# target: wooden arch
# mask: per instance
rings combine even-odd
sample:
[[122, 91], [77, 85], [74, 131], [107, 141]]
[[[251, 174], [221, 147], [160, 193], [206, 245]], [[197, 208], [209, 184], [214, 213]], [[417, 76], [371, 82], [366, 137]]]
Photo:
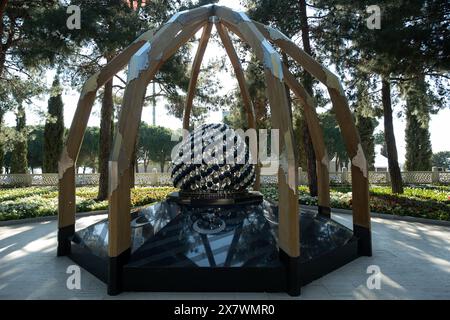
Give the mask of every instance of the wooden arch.
[[[250, 46], [264, 66], [267, 92], [271, 109], [272, 127], [279, 129], [280, 145], [280, 156], [278, 174], [279, 198], [279, 245], [281, 257], [288, 261], [287, 265], [288, 283], [295, 283], [298, 278], [298, 264], [300, 253], [297, 161], [294, 150], [294, 136], [284, 82], [302, 102], [318, 163], [319, 189], [319, 212], [329, 215], [329, 190], [328, 159], [313, 100], [281, 61], [280, 56], [267, 40], [277, 45], [328, 88], [352, 163], [353, 199], [353, 213], [355, 232], [369, 237], [363, 247], [370, 250], [370, 221], [368, 203], [367, 165], [346, 98], [336, 76], [319, 64], [278, 31], [252, 21], [244, 14], [222, 6], [208, 5], [191, 10], [177, 13], [155, 33], [151, 30], [145, 33], [85, 83], [59, 164], [58, 255], [70, 254], [70, 240], [74, 233], [75, 215], [75, 164], [97, 90], [129, 62], [127, 82], [109, 164], [109, 243], [108, 248], [109, 262], [108, 293], [116, 293], [120, 291], [121, 268], [128, 258], [131, 246], [130, 207], [130, 196], [131, 160], [139, 125], [146, 88], [164, 62], [169, 58], [200, 29], [204, 27], [198, 50], [193, 64], [183, 120], [183, 128], [189, 127], [189, 118], [201, 61], [211, 32], [212, 23], [216, 24], [217, 29], [232, 63], [243, 97], [249, 127], [255, 127], [255, 118], [242, 70], [226, 29], [231, 30]], [[294, 284], [289, 290], [294, 294], [299, 288]]]

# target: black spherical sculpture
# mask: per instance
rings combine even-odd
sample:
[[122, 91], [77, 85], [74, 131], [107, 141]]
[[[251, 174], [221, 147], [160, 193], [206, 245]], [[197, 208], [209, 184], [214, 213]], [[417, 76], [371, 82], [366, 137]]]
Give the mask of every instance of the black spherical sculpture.
[[176, 153], [176, 157], [172, 159], [171, 170], [171, 174], [174, 186], [180, 189], [180, 194], [202, 196], [227, 196], [245, 192], [253, 183], [255, 179], [255, 167], [252, 163], [252, 158], [250, 154], [249, 149], [244, 139], [226, 124], [207, 124], [199, 127], [191, 132], [183, 141], [179, 146]]

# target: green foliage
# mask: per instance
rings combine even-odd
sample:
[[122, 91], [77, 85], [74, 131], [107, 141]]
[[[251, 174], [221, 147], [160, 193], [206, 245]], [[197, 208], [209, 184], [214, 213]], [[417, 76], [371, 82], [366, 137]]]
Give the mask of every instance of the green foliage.
[[28, 164], [31, 169], [38, 168], [42, 168], [43, 158], [44, 134], [44, 126], [40, 125], [41, 126], [30, 126], [27, 128], [28, 136], [27, 134], [28, 154], [27, 158], [28, 160]]
[[43, 173], [58, 173], [58, 162], [62, 151], [63, 145], [64, 127], [63, 108], [64, 108], [61, 94], [61, 90], [59, 82], [59, 75], [57, 74], [51, 88], [51, 94], [48, 103], [48, 112], [45, 125], [44, 136], [43, 157]]
[[[440, 220], [445, 220], [450, 221], [450, 189], [443, 187], [409, 187], [405, 188], [405, 193], [401, 195], [397, 194], [393, 194], [389, 187], [384, 187], [372, 186], [370, 189], [370, 210], [373, 212], [405, 216], [409, 216]], [[330, 195], [330, 206], [333, 208], [352, 209], [352, 198], [351, 187], [338, 187], [332, 189]], [[318, 205], [317, 197], [311, 197], [306, 186], [299, 186], [299, 203], [307, 205]], [[278, 190], [276, 185], [263, 185], [261, 191], [267, 200], [278, 201]]]
[[356, 119], [356, 126], [358, 130], [360, 136], [362, 148], [368, 163], [368, 170], [374, 170], [375, 156], [375, 141], [373, 133], [376, 126], [378, 122], [375, 118], [362, 116], [357, 112]]
[[373, 99], [369, 93], [369, 77], [364, 76], [363, 74], [357, 73], [355, 76], [357, 77], [356, 82], [356, 92], [353, 98], [351, 94], [349, 99], [353, 100], [355, 119], [355, 123], [359, 133], [363, 150], [369, 166], [369, 170], [373, 170], [375, 161], [375, 144], [374, 131], [378, 123], [376, 116]]
[[445, 168], [446, 170], [450, 170], [450, 151], [442, 151], [440, 152], [434, 153], [432, 157], [432, 164], [433, 166]]
[[[266, 88], [263, 68], [254, 55], [250, 55], [250, 59], [246, 64], [246, 68], [244, 71], [247, 85], [251, 101], [254, 109], [257, 128], [270, 128], [269, 108], [268, 101], [266, 94]], [[244, 111], [244, 107], [240, 92], [240, 88], [237, 86], [228, 99], [228, 104], [230, 107], [230, 111], [224, 121], [233, 128], [248, 128], [246, 113]]]
[[11, 173], [28, 173], [27, 152], [27, 138], [26, 125], [25, 110], [22, 104], [19, 104], [16, 115], [16, 130], [18, 134], [16, 140], [14, 144], [14, 148], [12, 152], [11, 161]]
[[88, 167], [94, 170], [98, 167], [99, 143], [99, 127], [87, 127], [86, 131], [84, 135], [83, 141], [78, 158], [77, 164], [81, 167]]
[[164, 170], [164, 165], [166, 161], [170, 160], [171, 152], [173, 148], [177, 143], [177, 141], [171, 141], [172, 137], [172, 133], [170, 129], [159, 126], [151, 126], [142, 121], [139, 132], [138, 151], [138, 159], [144, 160], [144, 167], [146, 168], [149, 160], [159, 163], [162, 173]]
[[[18, 219], [55, 215], [57, 214], [57, 187], [27, 187], [29, 188], [5, 189], [0, 189], [0, 221]], [[133, 207], [141, 206], [165, 199], [169, 193], [176, 191], [176, 189], [171, 187], [138, 187], [131, 190], [131, 202]], [[76, 208], [77, 212], [86, 212], [107, 209], [108, 201], [96, 201], [97, 187], [82, 187], [76, 189]]]
[[27, 188], [23, 188], [1, 189], [0, 192], [0, 202], [22, 198], [34, 195], [38, 195], [47, 194], [53, 191], [57, 190], [57, 188], [55, 187], [29, 187]]
[[[26, 112], [24, 104], [28, 105], [32, 104], [31, 98], [39, 95], [44, 91], [44, 87], [39, 81], [39, 73], [30, 72], [28, 79], [23, 79], [17, 75], [9, 76], [7, 71], [6, 75], [0, 87], [0, 148], [4, 154], [3, 163], [0, 164], [11, 168], [11, 173], [25, 173], [28, 171], [27, 156], [27, 140], [28, 130], [26, 127]], [[8, 111], [12, 111], [15, 110], [16, 116], [16, 126], [15, 130], [4, 126], [2, 120], [4, 114]]]
[[[388, 158], [392, 187], [400, 192], [402, 183], [398, 165], [392, 121], [391, 96], [387, 89], [392, 85], [395, 91], [403, 82], [427, 77], [428, 83], [434, 82], [439, 98], [433, 106], [434, 110], [446, 105], [443, 101], [448, 100], [448, 87], [441, 81], [448, 78], [450, 50], [444, 39], [449, 36], [448, 19], [450, 4], [447, 0], [407, 1], [382, 0], [375, 3], [368, 1], [334, 0], [314, 0], [313, 5], [316, 10], [315, 15], [320, 17], [314, 30], [316, 43], [321, 55], [335, 65], [342, 78], [348, 78], [348, 89], [353, 90], [352, 86], [360, 79], [362, 74], [372, 90], [379, 88], [379, 79], [383, 78], [383, 97], [382, 101], [385, 117], [386, 148], [384, 153]], [[424, 159], [413, 159], [407, 164], [413, 168], [416, 163], [422, 168], [429, 166], [430, 149], [427, 145], [426, 126], [418, 135], [419, 141], [411, 139], [410, 148], [419, 147]], [[366, 11], [367, 6], [377, 4], [381, 9], [381, 29], [373, 30], [368, 28], [366, 22], [369, 15]], [[376, 110], [379, 99], [374, 99]], [[414, 108], [413, 115], [419, 108]]]
[[[450, 187], [405, 187], [405, 194], [401, 195], [393, 194], [388, 187], [371, 186], [370, 191], [370, 211], [382, 213], [450, 221]], [[20, 219], [40, 216], [53, 215], [57, 214], [57, 187], [27, 187], [29, 188], [0, 189], [0, 220]], [[176, 191], [174, 187], [137, 187], [131, 190], [131, 199], [132, 207], [137, 207], [164, 200], [169, 193]], [[77, 212], [83, 212], [107, 209], [107, 201], [96, 201], [97, 187], [82, 187], [76, 189]], [[330, 198], [331, 207], [336, 208], [351, 209], [352, 205], [351, 187], [346, 187], [332, 188]], [[317, 197], [310, 197], [308, 187], [299, 185], [299, 203], [309, 205], [317, 205]], [[267, 200], [278, 201], [278, 188], [275, 184], [262, 185], [261, 191]]]
[[324, 138], [330, 160], [334, 157], [336, 157], [336, 163], [346, 166], [346, 164], [348, 161], [348, 157], [341, 133], [334, 114], [330, 111], [328, 111], [318, 115], [324, 134]]
[[131, 200], [132, 207], [136, 207], [146, 205], [150, 203], [157, 202], [165, 200], [168, 195], [173, 192], [177, 191], [177, 189], [170, 187], [141, 187], [132, 189]]
[[406, 157], [405, 166], [407, 171], [422, 171], [431, 170], [431, 164], [432, 152], [429, 129], [429, 125], [431, 106], [434, 105], [431, 93], [428, 92], [428, 86], [423, 76], [422, 78], [407, 82], [403, 86], [403, 92], [406, 97], [406, 127], [405, 131], [406, 149]]
[[64, 127], [64, 107], [61, 95], [61, 89], [59, 83], [59, 77], [57, 74], [52, 86], [50, 97], [48, 100], [47, 118], [45, 122], [44, 137], [44, 145], [42, 149], [44, 157], [43, 156], [42, 173], [54, 173], [58, 172], [58, 163], [61, 153], [63, 145]]

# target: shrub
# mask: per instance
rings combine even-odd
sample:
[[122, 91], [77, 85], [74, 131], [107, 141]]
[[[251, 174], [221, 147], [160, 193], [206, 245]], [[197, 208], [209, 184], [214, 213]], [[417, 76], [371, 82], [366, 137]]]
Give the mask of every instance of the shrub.
[[[450, 193], [446, 188], [438, 187], [429, 187], [425, 188], [421, 187], [406, 187], [403, 195], [392, 194], [390, 187], [384, 187], [372, 186], [370, 189], [370, 200], [369, 205], [371, 211], [376, 212], [405, 216], [409, 216], [450, 221], [450, 201], [449, 199]], [[346, 186], [332, 187], [330, 194], [330, 204], [331, 208], [352, 209], [352, 198], [351, 187]], [[317, 197], [310, 197], [307, 186], [299, 186], [299, 203], [307, 205], [317, 205]], [[278, 187], [274, 184], [262, 186], [261, 191], [265, 197], [274, 201], [278, 201]]]
[[[4, 220], [21, 219], [33, 217], [56, 215], [58, 204], [58, 191], [56, 187], [27, 187], [29, 188], [0, 189], [0, 221]], [[146, 205], [165, 199], [169, 193], [176, 191], [176, 189], [171, 187], [138, 187], [131, 190], [131, 206], [136, 207]], [[76, 189], [76, 212], [87, 212], [91, 211], [104, 210], [108, 208], [108, 201], [96, 201], [98, 187], [81, 187]]]
[[0, 202], [17, 199], [17, 198], [21, 198], [34, 195], [42, 195], [50, 193], [52, 191], [57, 191], [57, 187], [30, 187], [26, 188], [20, 188], [4, 189], [0, 189]]
[[[402, 215], [450, 221], [450, 189], [442, 187], [406, 187], [403, 195], [392, 194], [389, 187], [371, 186], [370, 191], [370, 210], [374, 212]], [[57, 198], [58, 192], [56, 187], [27, 187], [29, 188], [0, 189], [0, 220], [19, 219], [57, 214]], [[137, 187], [131, 190], [131, 202], [133, 208], [146, 205], [165, 199], [169, 193], [176, 191], [174, 187]], [[76, 189], [76, 212], [84, 212], [107, 209], [108, 201], [96, 201], [98, 187], [82, 187]], [[334, 208], [352, 209], [352, 196], [350, 186], [343, 187], [332, 187], [330, 197], [330, 205]], [[317, 197], [310, 196], [307, 186], [299, 186], [299, 203], [307, 205], [317, 205], [318, 201]], [[278, 201], [278, 187], [274, 184], [266, 184], [261, 187], [261, 191], [267, 200]]]

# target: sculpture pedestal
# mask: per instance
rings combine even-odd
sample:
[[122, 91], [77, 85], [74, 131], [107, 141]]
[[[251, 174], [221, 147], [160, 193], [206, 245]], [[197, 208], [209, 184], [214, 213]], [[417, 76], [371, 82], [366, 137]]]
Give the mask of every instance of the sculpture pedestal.
[[[318, 215], [304, 212], [300, 214], [301, 238], [301, 255], [298, 262], [298, 277], [288, 278], [286, 270], [289, 267], [278, 248], [277, 223], [278, 218], [277, 207], [266, 201], [260, 200], [245, 204], [236, 204], [224, 206], [199, 206], [185, 205], [171, 199], [150, 206], [133, 213], [131, 224], [132, 232], [132, 246], [128, 261], [124, 264], [121, 282], [125, 291], [255, 291], [277, 292], [287, 291], [292, 287], [299, 287], [335, 269], [357, 257], [357, 241], [350, 230], [334, 221]], [[107, 251], [108, 239], [108, 221], [104, 220], [75, 233], [71, 257], [82, 266], [102, 280], [106, 282], [108, 261]], [[212, 213], [226, 224], [223, 229], [209, 234], [196, 231], [193, 225], [208, 212]]]

